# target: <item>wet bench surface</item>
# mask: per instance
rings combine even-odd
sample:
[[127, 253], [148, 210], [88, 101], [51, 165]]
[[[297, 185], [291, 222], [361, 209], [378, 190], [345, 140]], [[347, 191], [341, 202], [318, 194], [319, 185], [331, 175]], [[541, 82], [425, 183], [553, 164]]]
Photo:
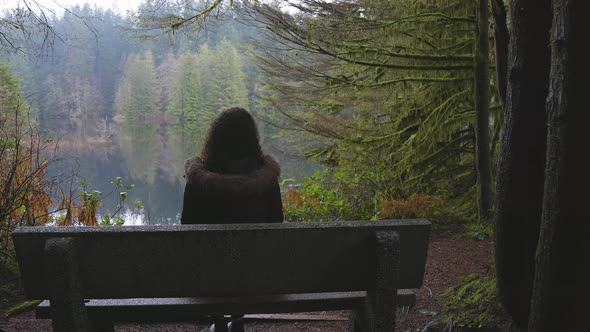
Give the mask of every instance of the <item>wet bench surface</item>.
[[297, 312], [306, 311], [352, 309], [357, 313], [350, 329], [376, 331], [393, 331], [396, 306], [411, 304], [412, 295], [400, 290], [421, 287], [427, 252], [430, 223], [425, 220], [383, 220], [377, 221], [303, 223], [95, 227], [22, 227], [15, 230], [13, 236], [26, 295], [30, 299], [48, 299], [51, 305], [43, 304], [38, 311], [38, 317], [52, 317], [54, 331], [71, 331], [112, 330], [112, 321], [193, 320], [212, 314]]

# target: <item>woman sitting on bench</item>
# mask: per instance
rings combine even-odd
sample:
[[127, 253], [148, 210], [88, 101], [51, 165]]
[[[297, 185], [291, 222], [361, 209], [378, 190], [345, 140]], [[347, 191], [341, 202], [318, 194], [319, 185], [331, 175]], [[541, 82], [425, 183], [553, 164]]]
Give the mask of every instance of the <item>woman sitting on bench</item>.
[[[181, 224], [244, 223], [279, 223], [283, 221], [283, 212], [279, 184], [280, 166], [274, 158], [263, 153], [259, 141], [259, 137], [255, 122], [249, 112], [241, 108], [232, 108], [222, 112], [212, 123], [200, 154], [187, 160], [185, 167], [186, 182], [181, 220]], [[232, 320], [228, 325], [222, 317], [213, 317], [215, 323], [210, 327], [210, 332], [244, 332], [242, 315], [232, 315]]]

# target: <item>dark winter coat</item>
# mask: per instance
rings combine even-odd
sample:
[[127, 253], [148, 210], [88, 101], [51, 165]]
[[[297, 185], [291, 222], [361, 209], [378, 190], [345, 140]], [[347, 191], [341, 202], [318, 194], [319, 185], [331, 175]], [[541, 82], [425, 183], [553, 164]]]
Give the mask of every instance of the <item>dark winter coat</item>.
[[264, 155], [261, 165], [244, 175], [243, 169], [254, 169], [250, 166], [237, 164], [235, 171], [230, 174], [217, 173], [207, 169], [200, 157], [194, 157], [188, 160], [185, 165], [185, 174], [187, 182], [185, 187], [183, 209], [181, 219], [181, 224], [209, 224], [232, 223], [267, 223], [283, 221], [283, 211], [278, 180], [280, 173], [280, 167], [276, 160], [270, 156]]

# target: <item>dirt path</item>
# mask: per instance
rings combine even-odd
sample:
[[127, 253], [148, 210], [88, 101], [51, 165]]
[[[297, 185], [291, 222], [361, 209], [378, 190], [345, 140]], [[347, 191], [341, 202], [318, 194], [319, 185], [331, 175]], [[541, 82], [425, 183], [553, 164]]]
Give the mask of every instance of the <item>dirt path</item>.
[[[409, 332], [419, 331], [439, 314], [442, 309], [443, 299], [442, 295], [445, 290], [460, 284], [460, 277], [471, 273], [486, 274], [490, 273], [490, 257], [492, 245], [489, 241], [434, 239], [430, 244], [423, 287], [416, 290], [417, 300], [416, 306], [406, 313], [400, 313], [398, 320], [398, 331]], [[339, 332], [347, 330], [348, 324], [346, 320], [311, 321], [295, 320], [278, 320], [259, 319], [246, 321], [246, 332]], [[116, 324], [115, 332], [207, 332], [208, 322], [198, 324], [192, 323], [156, 324]], [[9, 332], [51, 331], [51, 322], [47, 320], [37, 320], [30, 312], [19, 315], [8, 320], [0, 321], [0, 327]], [[326, 318], [343, 318], [347, 316], [348, 312], [322, 312], [314, 315], [322, 315]]]

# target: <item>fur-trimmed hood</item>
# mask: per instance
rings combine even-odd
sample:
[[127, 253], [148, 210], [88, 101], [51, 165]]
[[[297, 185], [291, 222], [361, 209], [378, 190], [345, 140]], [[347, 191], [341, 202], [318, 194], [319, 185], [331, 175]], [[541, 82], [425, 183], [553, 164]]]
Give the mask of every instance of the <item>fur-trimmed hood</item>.
[[280, 167], [277, 161], [271, 155], [263, 155], [263, 163], [261, 167], [246, 175], [225, 174], [213, 172], [206, 169], [204, 164], [200, 157], [193, 157], [187, 160], [185, 164], [185, 177], [193, 186], [201, 188], [207, 192], [234, 194], [254, 194], [263, 192], [276, 184], [280, 175]]

